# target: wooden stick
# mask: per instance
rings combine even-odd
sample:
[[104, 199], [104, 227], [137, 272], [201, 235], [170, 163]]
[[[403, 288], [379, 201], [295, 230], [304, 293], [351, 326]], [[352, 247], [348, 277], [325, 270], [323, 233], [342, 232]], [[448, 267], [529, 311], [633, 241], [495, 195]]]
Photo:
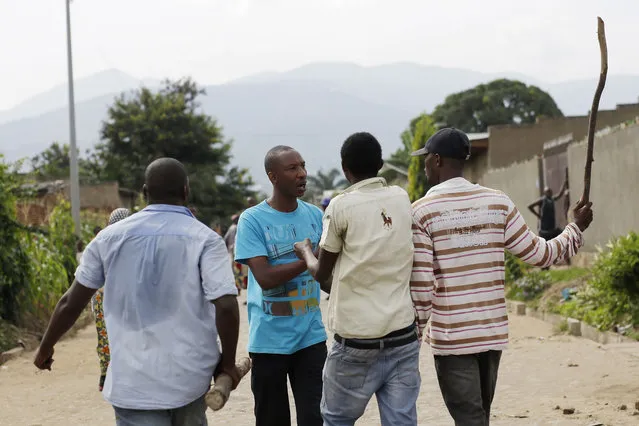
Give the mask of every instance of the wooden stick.
[[596, 128], [596, 122], [599, 103], [605, 84], [608, 70], [608, 57], [607, 46], [604, 23], [602, 19], [598, 16], [598, 38], [600, 50], [601, 66], [599, 81], [595, 93], [590, 113], [588, 134], [587, 151], [584, 178], [584, 187], [582, 199], [585, 203], [589, 202], [591, 182], [591, 172], [593, 159], [594, 139]]
[[[215, 411], [222, 409], [229, 398], [232, 387], [232, 378], [226, 374], [220, 374], [216, 379], [213, 388], [206, 394], [205, 401], [208, 407]], [[240, 377], [244, 377], [250, 370], [251, 366], [251, 362], [250, 358], [243, 358], [236, 366], [239, 371]]]

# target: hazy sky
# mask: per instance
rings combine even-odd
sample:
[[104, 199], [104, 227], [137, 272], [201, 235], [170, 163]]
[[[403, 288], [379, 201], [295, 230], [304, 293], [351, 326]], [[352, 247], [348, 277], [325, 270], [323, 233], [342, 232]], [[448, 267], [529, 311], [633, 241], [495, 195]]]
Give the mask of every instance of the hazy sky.
[[[596, 15], [606, 20], [611, 73], [639, 74], [639, 24], [639, 0], [633, 0], [229, 0], [72, 0], [74, 67], [77, 78], [105, 69], [117, 68], [140, 78], [180, 77], [189, 74], [202, 84], [221, 83], [240, 76], [267, 70], [285, 70], [314, 61], [347, 61], [367, 65], [401, 61], [487, 71], [516, 71], [547, 81], [597, 77], [599, 64], [596, 30]], [[0, 69], [0, 109], [4, 109], [66, 80], [65, 0], [0, 0], [0, 49], [3, 65]]]

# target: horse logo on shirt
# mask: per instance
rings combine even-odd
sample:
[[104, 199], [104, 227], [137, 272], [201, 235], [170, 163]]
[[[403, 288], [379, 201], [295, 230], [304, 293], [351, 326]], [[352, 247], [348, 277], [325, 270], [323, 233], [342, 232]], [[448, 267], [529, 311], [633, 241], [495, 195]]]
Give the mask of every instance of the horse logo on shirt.
[[383, 227], [387, 229], [391, 229], [392, 227], [392, 219], [388, 214], [385, 209], [382, 209], [381, 215], [383, 220]]

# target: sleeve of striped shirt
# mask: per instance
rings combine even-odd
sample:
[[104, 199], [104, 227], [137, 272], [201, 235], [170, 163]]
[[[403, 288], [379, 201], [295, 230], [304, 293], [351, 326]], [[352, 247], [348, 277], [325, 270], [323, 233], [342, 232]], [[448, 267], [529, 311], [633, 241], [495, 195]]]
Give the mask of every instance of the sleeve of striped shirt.
[[418, 333], [421, 341], [423, 331], [427, 324], [431, 313], [431, 298], [435, 280], [433, 269], [433, 245], [431, 237], [426, 230], [424, 230], [415, 216], [413, 216], [413, 223], [412, 227], [413, 231], [414, 257], [410, 283], [410, 289], [416, 316], [416, 323], [418, 327]]
[[505, 247], [514, 255], [529, 264], [540, 267], [546, 267], [550, 266], [559, 260], [574, 256], [584, 243], [583, 234], [575, 223], [569, 223], [561, 234], [555, 238], [548, 241], [536, 235], [529, 229], [520, 213], [512, 201], [508, 197], [508, 215], [506, 220], [505, 241]]

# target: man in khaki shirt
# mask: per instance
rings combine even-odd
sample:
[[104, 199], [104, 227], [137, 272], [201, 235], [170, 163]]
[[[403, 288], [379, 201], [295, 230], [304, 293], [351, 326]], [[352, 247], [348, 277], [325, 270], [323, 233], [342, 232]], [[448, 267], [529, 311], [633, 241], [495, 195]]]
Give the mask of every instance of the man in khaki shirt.
[[373, 394], [377, 396], [382, 426], [417, 425], [416, 401], [420, 390], [419, 355], [420, 344], [417, 334], [414, 309], [409, 287], [413, 258], [411, 203], [406, 192], [397, 186], [387, 186], [385, 179], [376, 176], [383, 164], [381, 146], [370, 133], [355, 133], [345, 141], [341, 150], [343, 171], [351, 186], [332, 200], [325, 212], [318, 261], [315, 257], [308, 241], [296, 244], [296, 252], [300, 258], [306, 261], [309, 271], [322, 285], [323, 290], [331, 293], [328, 311], [328, 328], [335, 333], [335, 341], [328, 355], [323, 380], [322, 415], [326, 426], [353, 425], [362, 415]]

